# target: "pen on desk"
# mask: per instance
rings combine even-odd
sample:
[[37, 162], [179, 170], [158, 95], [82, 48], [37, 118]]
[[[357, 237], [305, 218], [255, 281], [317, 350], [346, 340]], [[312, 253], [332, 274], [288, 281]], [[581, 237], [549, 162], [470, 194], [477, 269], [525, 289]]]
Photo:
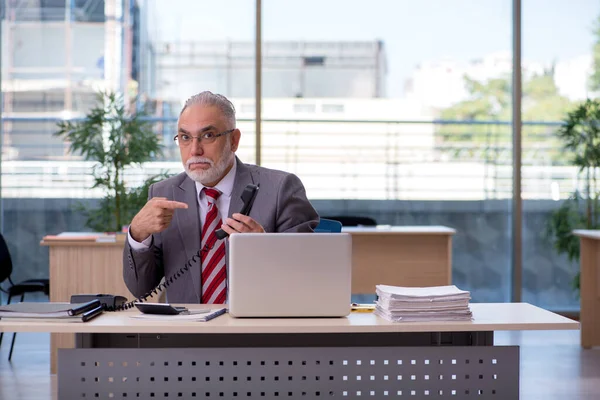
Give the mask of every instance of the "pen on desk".
[[213, 319], [227, 312], [227, 310], [228, 309], [224, 308], [216, 311], [211, 314], [207, 315], [204, 320], [204, 321], [208, 321]]
[[376, 309], [374, 304], [362, 304], [352, 303], [351, 306], [351, 311], [354, 312], [372, 312]]

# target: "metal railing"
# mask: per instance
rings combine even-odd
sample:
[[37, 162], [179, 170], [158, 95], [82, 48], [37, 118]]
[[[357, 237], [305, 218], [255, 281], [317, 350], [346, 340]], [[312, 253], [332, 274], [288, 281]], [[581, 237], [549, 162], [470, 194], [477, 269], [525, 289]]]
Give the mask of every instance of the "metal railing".
[[[464, 200], [509, 199], [512, 195], [512, 166], [511, 123], [501, 121], [454, 121], [434, 120], [396, 121], [265, 119], [262, 126], [262, 165], [295, 173], [303, 180], [310, 198], [430, 200]], [[52, 135], [56, 128], [57, 119], [4, 117], [2, 155], [2, 197], [101, 197], [102, 192], [90, 190], [92, 163], [68, 152], [68, 145]], [[523, 199], [562, 199], [580, 185], [576, 168], [570, 165], [569, 156], [563, 153], [554, 133], [560, 122], [526, 122], [523, 127], [522, 172]], [[162, 171], [177, 173], [182, 171], [179, 149], [172, 139], [176, 131], [176, 118], [161, 118], [149, 117], [148, 122], [157, 135], [161, 136], [164, 147], [164, 155], [140, 167], [127, 170], [127, 183], [132, 186], [140, 185], [144, 178]], [[245, 162], [254, 163], [254, 119], [238, 119], [238, 126], [242, 132], [242, 140], [237, 154]]]

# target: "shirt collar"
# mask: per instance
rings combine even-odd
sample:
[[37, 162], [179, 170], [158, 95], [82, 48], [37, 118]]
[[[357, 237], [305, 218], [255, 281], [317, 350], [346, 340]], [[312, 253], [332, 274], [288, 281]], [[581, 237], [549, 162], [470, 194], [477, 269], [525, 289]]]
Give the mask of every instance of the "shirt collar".
[[[227, 197], [231, 197], [232, 192], [234, 183], [237, 166], [237, 163], [234, 157], [233, 165], [229, 172], [221, 180], [218, 184], [213, 187], [213, 188], [218, 190]], [[206, 187], [201, 183], [196, 181], [195, 183], [198, 194], [202, 193], [202, 190]]]

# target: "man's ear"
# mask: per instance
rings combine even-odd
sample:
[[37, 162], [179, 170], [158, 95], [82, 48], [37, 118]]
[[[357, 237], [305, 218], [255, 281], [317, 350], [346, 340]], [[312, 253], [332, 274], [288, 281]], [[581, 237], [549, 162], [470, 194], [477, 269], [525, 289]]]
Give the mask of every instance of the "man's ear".
[[241, 136], [241, 133], [239, 129], [235, 129], [230, 136], [231, 136], [231, 148], [233, 152], [237, 151], [239, 144]]

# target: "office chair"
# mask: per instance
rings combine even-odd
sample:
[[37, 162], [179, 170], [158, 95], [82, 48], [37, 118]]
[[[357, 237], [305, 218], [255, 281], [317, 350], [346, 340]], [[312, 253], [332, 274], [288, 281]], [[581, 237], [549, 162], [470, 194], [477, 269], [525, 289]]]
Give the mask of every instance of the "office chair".
[[[0, 292], [5, 292], [8, 296], [7, 304], [11, 303], [12, 298], [20, 295], [21, 297], [20, 302], [24, 301], [25, 293], [43, 292], [44, 294], [49, 296], [49, 279], [30, 279], [17, 284], [14, 284], [10, 276], [13, 270], [12, 262], [9, 250], [2, 234], [0, 234], [0, 284], [7, 280], [11, 286], [7, 289], [0, 288]], [[13, 352], [16, 337], [16, 333], [13, 333], [9, 355], [8, 359], [11, 360]], [[0, 345], [2, 344], [3, 332], [0, 332]]]
[[325, 219], [321, 218], [319, 223], [315, 229], [316, 234], [317, 233], [340, 233], [342, 230], [342, 225], [343, 224], [338, 221], [327, 219]]
[[324, 218], [328, 219], [338, 221], [344, 226], [375, 226], [377, 225], [376, 221], [372, 218], [368, 217], [352, 216], [329, 216]]

